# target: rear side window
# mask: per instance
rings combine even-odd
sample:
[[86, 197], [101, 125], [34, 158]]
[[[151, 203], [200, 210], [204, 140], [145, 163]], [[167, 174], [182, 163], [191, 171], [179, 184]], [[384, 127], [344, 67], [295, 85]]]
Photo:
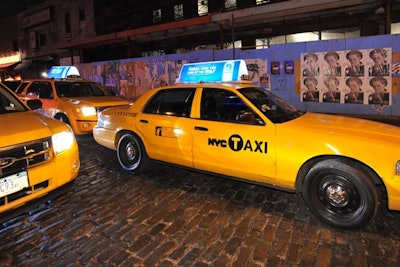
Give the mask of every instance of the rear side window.
[[4, 84], [13, 91], [15, 92], [18, 87], [19, 85], [20, 87], [21, 81], [19, 80], [15, 81], [4, 81], [3, 84]]
[[143, 110], [143, 113], [152, 114], [156, 114], [174, 116], [185, 117], [189, 117], [191, 109], [193, 98], [195, 92], [195, 88], [184, 88], [180, 89], [170, 89], [162, 90], [155, 94], [146, 105]]
[[24, 90], [28, 84], [28, 82], [22, 82], [19, 87], [18, 87], [16, 92], [17, 94], [21, 94]]
[[51, 85], [49, 82], [33, 82], [28, 89], [26, 95], [35, 96], [41, 98], [48, 99], [52, 99], [53, 97], [53, 93]]

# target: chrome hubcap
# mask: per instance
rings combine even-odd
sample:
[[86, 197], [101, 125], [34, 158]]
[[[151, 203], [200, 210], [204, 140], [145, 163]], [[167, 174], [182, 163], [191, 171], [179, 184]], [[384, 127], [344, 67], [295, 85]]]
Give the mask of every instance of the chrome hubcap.
[[126, 147], [126, 154], [129, 159], [129, 160], [133, 160], [135, 157], [135, 153], [136, 151], [133, 145], [132, 144], [128, 144]]
[[338, 207], [341, 207], [346, 206], [349, 200], [348, 192], [341, 186], [336, 184], [334, 184], [326, 187], [325, 194], [327, 198], [331, 205]]

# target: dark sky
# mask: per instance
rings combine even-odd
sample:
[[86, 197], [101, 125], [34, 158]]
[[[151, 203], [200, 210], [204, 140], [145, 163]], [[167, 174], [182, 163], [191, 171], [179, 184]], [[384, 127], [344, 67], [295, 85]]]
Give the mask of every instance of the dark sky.
[[0, 19], [4, 18], [8, 16], [14, 15], [23, 10], [24, 6], [24, 1], [26, 0], [0, 0]]
[[0, 19], [2, 19], [6, 17], [18, 14], [20, 12], [24, 11], [25, 9], [38, 4], [39, 3], [45, 1], [43, 0], [0, 0]]

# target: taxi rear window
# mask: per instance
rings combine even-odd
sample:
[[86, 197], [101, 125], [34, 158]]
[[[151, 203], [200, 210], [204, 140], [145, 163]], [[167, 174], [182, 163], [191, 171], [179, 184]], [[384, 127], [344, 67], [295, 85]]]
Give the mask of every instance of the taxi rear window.
[[143, 110], [143, 113], [164, 115], [185, 117], [189, 117], [194, 94], [195, 90], [194, 88], [181, 88], [179, 89], [170, 89], [162, 90], [155, 94], [146, 105]]

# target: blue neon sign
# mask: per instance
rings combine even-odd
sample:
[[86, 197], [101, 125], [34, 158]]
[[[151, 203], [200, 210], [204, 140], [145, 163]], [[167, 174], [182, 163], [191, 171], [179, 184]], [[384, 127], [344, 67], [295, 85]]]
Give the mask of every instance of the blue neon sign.
[[48, 78], [61, 79], [66, 78], [71, 75], [78, 76], [80, 75], [78, 69], [74, 66], [52, 66], [48, 72], [47, 76]]
[[248, 72], [246, 64], [244, 60], [228, 60], [224, 61], [203, 62], [197, 63], [191, 63], [183, 65], [177, 82], [184, 83], [214, 82], [240, 81], [243, 75], [248, 75]]

